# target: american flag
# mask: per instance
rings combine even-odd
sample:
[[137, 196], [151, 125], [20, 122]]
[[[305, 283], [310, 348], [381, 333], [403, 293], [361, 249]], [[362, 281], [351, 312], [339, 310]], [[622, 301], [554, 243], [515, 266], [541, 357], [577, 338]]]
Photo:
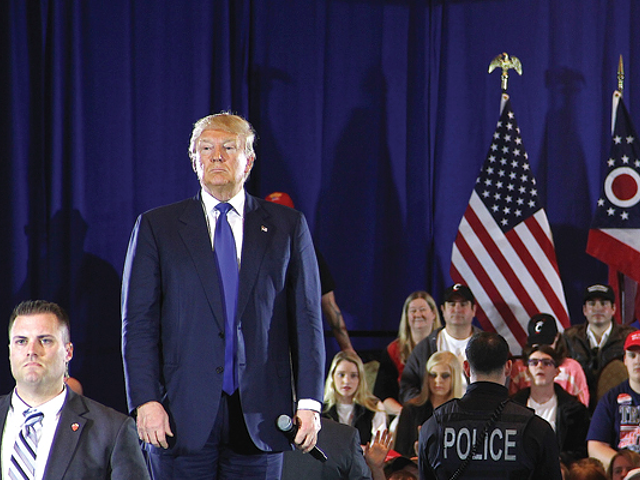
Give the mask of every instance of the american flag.
[[613, 111], [614, 124], [612, 142], [609, 157], [606, 161], [606, 171], [601, 194], [598, 200], [587, 243], [587, 252], [610, 266], [610, 282], [616, 287], [616, 271], [622, 272], [636, 282], [640, 282], [640, 142], [636, 134], [632, 123], [619, 92], [614, 92]]
[[544, 210], [540, 205], [537, 187], [508, 96], [504, 94], [502, 112], [496, 128], [488, 154], [478, 177], [467, 208], [461, 221], [452, 252], [451, 277], [455, 281], [469, 286], [477, 300], [477, 318], [485, 330], [496, 331], [508, 340], [513, 353], [518, 353], [526, 342], [528, 321], [536, 313], [550, 313], [558, 320], [560, 332], [570, 324], [564, 293], [558, 269], [550, 227]]

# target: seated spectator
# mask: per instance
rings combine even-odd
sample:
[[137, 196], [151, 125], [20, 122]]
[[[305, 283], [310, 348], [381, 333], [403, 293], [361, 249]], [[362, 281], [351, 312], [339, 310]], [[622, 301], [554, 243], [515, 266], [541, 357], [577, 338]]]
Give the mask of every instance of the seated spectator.
[[333, 359], [325, 385], [323, 416], [344, 424], [353, 426], [358, 429], [362, 443], [368, 444], [375, 433], [386, 429], [386, 415], [382, 403], [375, 397], [368, 392], [362, 360], [354, 353], [347, 351], [342, 351], [337, 353]]
[[605, 470], [602, 464], [599, 460], [592, 458], [584, 458], [572, 464], [569, 469], [569, 480], [607, 480]]
[[624, 344], [624, 364], [627, 370], [629, 378], [606, 393], [598, 403], [593, 415], [587, 438], [588, 454], [598, 459], [608, 468], [611, 461], [618, 449], [627, 448], [636, 452], [640, 451], [640, 445], [637, 439], [640, 427], [640, 331], [633, 331], [627, 338]]
[[434, 409], [452, 398], [460, 398], [463, 393], [463, 385], [464, 379], [460, 362], [455, 355], [447, 351], [434, 353], [430, 358], [427, 363], [425, 380], [420, 395], [406, 403], [401, 412], [396, 433], [396, 440], [394, 450], [407, 457], [413, 457], [417, 455], [415, 444], [418, 440], [418, 429], [432, 414]]
[[[585, 406], [589, 407], [589, 390], [585, 374], [580, 364], [574, 359], [567, 357], [567, 346], [564, 338], [558, 330], [556, 320], [551, 314], [539, 313], [531, 318], [528, 324], [528, 335], [527, 344], [523, 350], [523, 357], [531, 351], [531, 347], [538, 345], [549, 345], [555, 350], [559, 363], [559, 373], [554, 381], [561, 386], [566, 392], [578, 398]], [[521, 358], [515, 358], [513, 362], [509, 385], [509, 393], [512, 397], [520, 390], [530, 386], [530, 378], [527, 372], [527, 367]]]
[[597, 386], [600, 372], [611, 360], [622, 360], [624, 353], [623, 344], [629, 333], [635, 330], [632, 326], [617, 324], [613, 318], [616, 310], [614, 290], [608, 285], [595, 284], [587, 288], [584, 293], [583, 312], [586, 319], [586, 324], [572, 326], [564, 332], [570, 356], [581, 364], [586, 376], [590, 392], [590, 408], [592, 412], [598, 400], [597, 393]]
[[609, 480], [623, 480], [631, 470], [640, 467], [640, 454], [630, 450], [624, 449], [615, 454], [612, 459], [607, 472]]
[[367, 457], [363, 453], [359, 433], [354, 427], [338, 423], [326, 418], [321, 418], [322, 428], [318, 434], [317, 447], [327, 455], [327, 462], [321, 462], [297, 449], [284, 452], [282, 480], [299, 480], [303, 471], [305, 480], [340, 480], [385, 479], [384, 464], [384, 459], [389, 449], [389, 441], [384, 434], [377, 436], [367, 448]]
[[527, 371], [531, 386], [520, 391], [513, 397], [514, 401], [533, 409], [537, 415], [545, 419], [554, 429], [560, 450], [560, 456], [563, 463], [567, 464], [587, 456], [586, 445], [586, 437], [590, 420], [590, 414], [586, 406], [578, 401], [576, 397], [568, 394], [561, 386], [554, 382], [554, 378], [559, 374], [560, 370], [557, 366], [559, 359], [558, 355], [550, 345], [540, 345], [534, 347], [525, 359], [528, 366]]
[[433, 331], [441, 327], [440, 316], [435, 302], [431, 295], [424, 291], [417, 291], [410, 294], [405, 301], [403, 306], [397, 338], [386, 347], [382, 354], [373, 392], [376, 397], [382, 400], [387, 413], [391, 415], [398, 415], [402, 409], [402, 405], [399, 400], [399, 385], [404, 366], [415, 346]]
[[445, 326], [435, 330], [426, 338], [416, 345], [408, 358], [401, 376], [400, 387], [400, 401], [405, 402], [419, 395], [422, 386], [428, 360], [431, 355], [437, 351], [449, 351], [455, 354], [462, 365], [465, 359], [465, 348], [473, 335], [481, 331], [471, 324], [477, 309], [474, 295], [466, 285], [455, 284], [445, 290], [441, 309], [444, 320]]

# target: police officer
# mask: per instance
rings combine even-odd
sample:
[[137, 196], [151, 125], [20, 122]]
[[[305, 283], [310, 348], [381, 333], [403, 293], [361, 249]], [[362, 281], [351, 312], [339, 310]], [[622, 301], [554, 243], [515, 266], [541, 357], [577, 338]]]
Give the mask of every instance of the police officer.
[[560, 480], [559, 452], [554, 433], [550, 425], [531, 410], [515, 403], [509, 399], [505, 381], [511, 370], [508, 345], [504, 338], [495, 333], [483, 332], [473, 336], [466, 348], [465, 373], [472, 381], [462, 399], [454, 399], [439, 407], [421, 429], [419, 445], [420, 480], [435, 479], [533, 479]]

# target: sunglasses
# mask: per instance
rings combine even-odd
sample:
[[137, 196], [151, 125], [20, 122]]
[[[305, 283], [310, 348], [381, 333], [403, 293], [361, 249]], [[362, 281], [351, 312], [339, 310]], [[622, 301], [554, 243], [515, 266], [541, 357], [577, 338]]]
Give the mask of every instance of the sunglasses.
[[555, 367], [556, 365], [554, 361], [550, 359], [529, 359], [528, 361], [528, 365], [535, 367], [539, 365], [537, 364], [540, 364], [545, 367]]

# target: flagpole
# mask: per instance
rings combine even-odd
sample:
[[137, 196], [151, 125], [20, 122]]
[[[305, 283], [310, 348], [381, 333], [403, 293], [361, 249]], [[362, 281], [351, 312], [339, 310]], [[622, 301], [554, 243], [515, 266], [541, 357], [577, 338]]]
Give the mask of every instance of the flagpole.
[[[615, 117], [616, 119], [618, 105], [623, 96], [625, 74], [624, 76], [623, 57], [620, 53], [617, 73], [618, 89], [614, 94], [612, 109], [612, 136], [615, 128]], [[618, 286], [621, 324], [627, 324], [626, 299], [626, 293], [625, 276], [621, 271], [617, 270], [616, 273]]]

